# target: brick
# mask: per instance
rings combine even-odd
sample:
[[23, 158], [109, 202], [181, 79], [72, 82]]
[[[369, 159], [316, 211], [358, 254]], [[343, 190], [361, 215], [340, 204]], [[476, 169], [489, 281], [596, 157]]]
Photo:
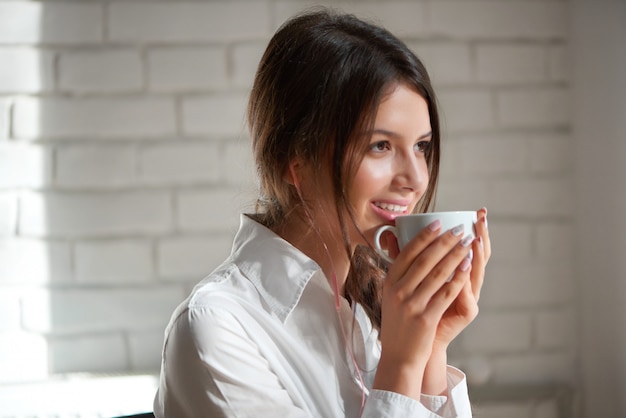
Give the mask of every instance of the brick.
[[257, 68], [267, 45], [267, 42], [247, 42], [237, 44], [232, 47], [232, 63], [233, 61], [232, 76], [233, 83], [236, 87], [247, 88], [251, 88], [253, 83]]
[[208, 3], [188, 2], [164, 3], [149, 2], [133, 3], [114, 3], [110, 5], [108, 18], [110, 39], [114, 41], [163, 42], [175, 43], [209, 41], [223, 41], [254, 38], [267, 35], [269, 30], [269, 9], [265, 2], [247, 1], [229, 3], [225, 2]]
[[521, 178], [513, 179], [493, 180], [488, 201], [488, 207], [495, 213], [528, 217], [550, 216], [555, 217], [573, 217], [573, 208], [574, 190], [571, 178]]
[[37, 188], [50, 184], [51, 172], [51, 153], [49, 149], [45, 147], [37, 145], [27, 145], [19, 143], [0, 143], [0, 188]]
[[191, 97], [183, 100], [183, 129], [185, 133], [195, 136], [201, 135], [224, 136], [240, 136], [245, 132], [244, 125], [247, 102], [247, 96], [242, 94], [238, 95], [218, 95], [206, 97]]
[[[333, 2], [332, 6], [336, 7], [345, 12], [354, 14], [363, 19], [382, 25], [396, 35], [402, 37], [421, 36], [429, 33], [429, 29], [427, 18], [427, 9], [428, 5], [422, 2], [400, 1], [379, 2], [371, 1], [352, 1]], [[319, 2], [300, 2], [278, 1], [274, 7], [274, 22], [277, 27], [290, 17], [312, 6], [319, 5]]]
[[532, 404], [528, 401], [507, 401], [504, 400], [500, 401], [492, 401], [480, 403], [472, 408], [474, 415], [481, 418], [500, 418], [504, 417], [511, 418], [533, 418], [532, 413]]
[[466, 39], [519, 39], [540, 40], [563, 39], [567, 37], [568, 24], [567, 4], [563, 2], [529, 2], [519, 1], [503, 2], [481, 1], [446, 1], [429, 4], [430, 16], [430, 27], [435, 35]]
[[485, 182], [471, 182], [459, 180], [447, 180], [440, 184], [437, 194], [437, 201], [436, 210], [477, 210], [484, 206], [491, 208], [489, 199], [488, 186]]
[[161, 240], [158, 245], [158, 269], [159, 277], [168, 280], [183, 280], [192, 279], [196, 282], [208, 274], [226, 259], [230, 252], [233, 236], [225, 234], [223, 235], [211, 235], [211, 237], [175, 237]]
[[27, 193], [22, 196], [20, 203], [21, 210], [18, 223], [21, 233], [26, 235], [75, 237], [82, 236], [117, 236], [138, 233], [156, 234], [167, 231], [171, 228], [172, 208], [169, 193], [147, 191], [141, 192], [80, 193]]
[[529, 135], [528, 142], [529, 142], [530, 156], [528, 164], [530, 172], [541, 174], [572, 173], [574, 168], [575, 150], [575, 141], [571, 134], [563, 134], [553, 133], [555, 134], [533, 135]]
[[574, 383], [578, 369], [576, 359], [573, 354], [565, 352], [555, 352], [553, 353], [531, 353], [520, 355], [502, 357], [494, 359], [494, 377], [495, 383], [508, 383], [541, 384], [548, 381], [553, 382], [567, 382]]
[[218, 189], [214, 190], [201, 190], [183, 191], [179, 192], [177, 203], [178, 210], [177, 224], [181, 229], [191, 231], [206, 230], [215, 231], [234, 232], [239, 224], [239, 215], [242, 211], [237, 195], [232, 190], [226, 189]]
[[220, 177], [219, 168], [220, 163], [217, 145], [211, 141], [207, 142], [186, 142], [178, 141], [174, 143], [168, 143], [146, 146], [139, 151], [139, 175], [142, 182], [161, 184], [205, 182], [214, 182]]
[[19, 292], [9, 288], [2, 288], [0, 295], [0, 334], [10, 332], [18, 332], [21, 327], [20, 297], [21, 297]]
[[502, 90], [496, 93], [498, 113], [498, 119], [500, 126], [508, 128], [551, 128], [568, 126], [570, 122], [570, 95], [568, 89], [556, 87], [550, 88], [544, 87], [542, 88], [530, 88]]
[[140, 283], [149, 281], [153, 274], [153, 268], [152, 245], [150, 241], [142, 240], [120, 239], [122, 240], [90, 241], [81, 241], [75, 244], [75, 265], [77, 282], [93, 284], [102, 283], [110, 284], [135, 283]]
[[22, 285], [41, 284], [58, 284], [71, 282], [72, 278], [70, 245], [66, 242], [42, 241], [30, 239], [0, 239], [0, 284], [18, 284]]
[[59, 146], [56, 153], [56, 172], [55, 181], [58, 186], [75, 188], [98, 187], [114, 187], [127, 186], [135, 182], [135, 148], [131, 146], [121, 146], [75, 145], [66, 146]]
[[[498, 262], [494, 259], [488, 266], [481, 299], [481, 305], [485, 308], [501, 308], [506, 309], [543, 307], [557, 305], [564, 305], [575, 301], [576, 287], [572, 277], [574, 276], [572, 264], [556, 261], [550, 262], [537, 260], [533, 262], [524, 261]], [[494, 247], [494, 253], [498, 250]]]
[[138, 51], [125, 49], [115, 50], [90, 50], [61, 52], [58, 65], [59, 71], [59, 86], [61, 90], [78, 93], [95, 92], [118, 92], [139, 91], [143, 86], [142, 73], [142, 63]]
[[110, 289], [104, 288], [92, 289], [67, 289], [34, 291], [24, 297], [23, 304], [23, 321], [25, 329], [37, 332], [47, 332], [74, 334], [124, 330], [131, 331], [149, 328], [159, 328], [164, 329], [174, 308], [183, 300], [185, 295], [180, 288], [172, 286], [154, 286], [149, 288]]
[[532, 223], [528, 222], [515, 221], [495, 220], [489, 220], [489, 230], [490, 238], [494, 254], [493, 253], [494, 260], [503, 261], [516, 261], [526, 260], [530, 262], [533, 256], [534, 242]]
[[[0, 50], [0, 61], [2, 64], [0, 67], [0, 93], [33, 93], [46, 92], [53, 89], [54, 76], [53, 72], [54, 58], [54, 54], [49, 51], [43, 50], [37, 50], [22, 48], [4, 48]], [[2, 5], [0, 2], [0, 10]]]
[[561, 415], [561, 403], [559, 399], [547, 399], [539, 402], [535, 405], [533, 414], [532, 418], [559, 418]]
[[129, 333], [128, 339], [130, 354], [129, 353], [131, 370], [138, 372], [158, 373], [161, 365], [161, 356], [164, 337], [164, 332], [162, 328], [155, 330], [149, 330]]
[[548, 48], [548, 73], [551, 80], [558, 82], [569, 82], [571, 79], [572, 64], [568, 48], [564, 45], [558, 44], [560, 45], [553, 45]]
[[50, 372], [55, 373], [92, 372], [100, 373], [117, 372], [127, 369], [128, 360], [124, 338], [121, 334], [107, 334], [103, 335], [90, 335], [74, 337], [59, 337], [49, 340]]
[[490, 84], [523, 84], [540, 82], [548, 80], [547, 51], [543, 45], [511, 44], [485, 44], [476, 46], [476, 78], [478, 82]]
[[0, 44], [83, 44], [102, 41], [103, 25], [102, 5], [97, 3], [57, 2], [30, 2], [12, 1], [0, 3]]
[[45, 338], [42, 336], [25, 333], [0, 333], [0, 383], [11, 383], [42, 380], [48, 378], [48, 369], [47, 346]]
[[475, 321], [469, 326], [464, 334], [462, 339], [464, 348], [470, 352], [479, 352], [483, 353], [492, 352], [497, 352], [524, 351], [529, 349], [531, 345], [532, 335], [532, 326], [531, 315], [527, 313], [507, 312], [487, 312], [483, 311]]
[[9, 137], [10, 127], [10, 117], [11, 101], [7, 99], [0, 99], [0, 141]]
[[438, 92], [438, 97], [440, 104], [440, 115], [443, 131], [449, 133], [478, 131], [492, 129], [495, 125], [494, 103], [490, 92], [485, 90], [465, 89], [440, 89]]
[[578, 318], [575, 312], [571, 308], [547, 311], [542, 311], [535, 313], [535, 322], [534, 327], [535, 329], [534, 342], [537, 348], [544, 349], [565, 349], [576, 345], [577, 339], [576, 327]]
[[148, 51], [148, 81], [150, 90], [163, 91], [191, 91], [195, 92], [205, 90], [223, 90], [228, 87], [228, 82], [226, 52], [225, 48], [221, 46], [213, 47], [188, 47], [166, 48], [155, 48]]
[[469, 45], [464, 43], [441, 41], [422, 41], [420, 42], [409, 42], [408, 45], [422, 61], [426, 67], [429, 74], [434, 85], [449, 85], [469, 83], [472, 78], [472, 69], [470, 49]]
[[17, 223], [17, 194], [13, 192], [8, 192], [4, 193], [0, 193], [0, 237], [4, 236], [15, 235]]
[[459, 176], [476, 175], [521, 174], [527, 172], [527, 162], [529, 158], [529, 145], [523, 136], [508, 134], [466, 134], [456, 136], [447, 140], [445, 146], [442, 160], [451, 160], [446, 162], [454, 165]]
[[561, 260], [563, 261], [572, 260], [574, 255], [575, 231], [575, 227], [572, 222], [560, 223], [543, 222], [536, 225], [534, 229], [534, 241], [533, 245], [535, 256], [545, 260]]
[[16, 100], [14, 111], [13, 128], [15, 136], [19, 138], [100, 138], [119, 137], [126, 138], [161, 137], [175, 133], [175, 109], [172, 99], [147, 97], [135, 98], [21, 98]]
[[252, 153], [252, 141], [247, 138], [238, 138], [227, 142], [224, 151], [224, 156], [220, 162], [221, 184], [235, 185], [240, 187], [256, 196], [256, 188], [255, 184], [256, 176], [256, 169]]

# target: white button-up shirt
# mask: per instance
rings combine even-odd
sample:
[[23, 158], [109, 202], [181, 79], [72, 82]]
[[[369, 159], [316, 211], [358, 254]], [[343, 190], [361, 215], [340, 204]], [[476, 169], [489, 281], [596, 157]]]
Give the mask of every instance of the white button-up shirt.
[[[471, 412], [464, 374], [453, 367], [448, 367], [448, 396], [422, 396], [420, 401], [393, 392], [371, 389], [381, 351], [378, 333], [359, 304], [353, 310], [343, 297], [338, 311], [332, 289], [320, 268], [315, 262], [276, 234], [244, 215], [229, 258], [195, 287], [192, 293], [174, 312], [165, 333], [160, 384], [154, 402], [154, 411], [157, 418], [214, 417], [359, 417], [364, 399], [362, 417], [471, 417]], [[347, 337], [352, 339], [352, 357], [347, 347], [339, 321], [343, 323]]]

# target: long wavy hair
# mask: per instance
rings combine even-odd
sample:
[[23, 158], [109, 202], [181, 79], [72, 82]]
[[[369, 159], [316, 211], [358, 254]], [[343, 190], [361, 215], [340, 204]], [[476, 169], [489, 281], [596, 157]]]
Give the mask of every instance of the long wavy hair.
[[293, 186], [286, 181], [284, 176], [294, 159], [304, 160], [321, 176], [330, 174], [337, 219], [341, 227], [343, 242], [351, 263], [345, 289], [348, 300], [361, 304], [375, 327], [380, 328], [382, 280], [388, 266], [369, 246], [361, 245], [354, 248], [348, 237], [348, 222], [356, 226], [348, 196], [353, 179], [371, 140], [366, 134], [373, 125], [379, 105], [391, 88], [398, 84], [407, 86], [424, 98], [428, 105], [432, 136], [430, 148], [426, 156], [430, 182], [416, 209], [416, 213], [429, 210], [434, 201], [438, 178], [440, 151], [440, 127], [435, 95], [427, 72], [423, 64], [405, 44], [384, 28], [352, 16], [327, 9], [316, 9], [294, 17], [283, 24], [271, 39], [258, 67], [248, 105], [248, 121], [260, 185], [260, 195], [257, 201], [255, 219], [271, 229], [278, 228], [293, 210], [304, 203]]

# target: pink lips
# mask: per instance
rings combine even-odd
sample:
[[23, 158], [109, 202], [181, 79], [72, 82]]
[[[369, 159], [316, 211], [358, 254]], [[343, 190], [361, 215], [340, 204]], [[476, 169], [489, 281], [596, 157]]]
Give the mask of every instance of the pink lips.
[[[377, 205], [372, 202], [372, 207], [374, 211], [379, 216], [386, 221], [390, 223], [394, 223], [396, 217], [407, 214], [408, 210], [403, 211], [401, 212], [397, 212], [384, 209]], [[409, 203], [402, 201], [386, 201], [384, 202], [380, 202], [385, 204], [399, 206], [404, 206], [408, 207]]]

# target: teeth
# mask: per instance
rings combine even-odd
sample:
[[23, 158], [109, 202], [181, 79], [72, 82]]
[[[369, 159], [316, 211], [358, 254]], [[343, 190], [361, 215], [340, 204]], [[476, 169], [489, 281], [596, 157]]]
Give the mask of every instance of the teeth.
[[391, 204], [376, 202], [375, 205], [385, 210], [387, 210], [393, 212], [397, 212], [402, 213], [406, 211], [407, 210], [407, 206], [403, 206]]

